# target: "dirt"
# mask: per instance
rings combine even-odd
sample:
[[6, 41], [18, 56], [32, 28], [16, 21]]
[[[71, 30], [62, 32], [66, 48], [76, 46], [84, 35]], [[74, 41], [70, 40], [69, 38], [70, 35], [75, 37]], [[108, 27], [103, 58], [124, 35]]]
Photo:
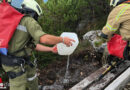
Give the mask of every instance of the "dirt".
[[54, 62], [49, 65], [45, 68], [41, 70], [40, 71], [39, 79], [39, 83], [42, 87], [41, 86], [41, 90], [67, 90], [73, 86], [77, 83], [82, 80], [93, 72], [97, 70], [97, 69], [101, 67], [100, 61], [101, 61], [102, 54], [96, 52], [92, 49], [91, 48], [87, 49], [89, 48], [83, 50], [78, 53], [74, 54], [70, 56], [70, 60], [69, 71], [68, 69], [69, 74], [67, 78], [68, 82], [66, 83], [64, 83], [64, 78], [66, 70], [67, 57], [64, 57], [63, 60], [57, 61]]
[[[102, 66], [101, 63], [102, 54], [100, 53], [98, 53], [91, 48], [87, 48], [83, 50], [82, 50], [77, 53], [74, 53], [74, 54], [70, 56], [70, 60], [69, 71], [68, 69], [69, 75], [67, 77], [67, 83], [64, 83], [65, 77], [66, 68], [67, 60], [67, 56], [62, 58], [60, 59], [62, 60], [55, 61], [50, 64], [46, 67], [40, 70], [39, 71], [39, 83], [40, 87], [39, 85], [40, 90], [67, 90], [69, 89], [89, 75], [94, 72]], [[129, 90], [130, 85], [129, 84], [127, 85], [126, 86], [124, 90]]]

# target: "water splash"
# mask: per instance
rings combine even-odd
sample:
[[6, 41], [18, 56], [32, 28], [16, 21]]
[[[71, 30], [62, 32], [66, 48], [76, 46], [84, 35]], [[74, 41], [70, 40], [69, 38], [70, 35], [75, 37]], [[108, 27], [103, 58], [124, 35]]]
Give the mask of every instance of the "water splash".
[[63, 82], [63, 84], [65, 84], [69, 83], [69, 78], [70, 80], [69, 73], [69, 66], [70, 62], [69, 64], [70, 60], [70, 56], [68, 54], [67, 65], [65, 75]]

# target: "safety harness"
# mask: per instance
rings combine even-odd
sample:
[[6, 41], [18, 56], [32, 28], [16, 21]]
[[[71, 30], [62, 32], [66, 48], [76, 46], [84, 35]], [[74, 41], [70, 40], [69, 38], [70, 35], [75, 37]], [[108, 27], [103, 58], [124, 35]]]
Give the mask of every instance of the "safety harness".
[[[4, 59], [4, 62], [2, 61], [2, 64], [7, 65], [7, 66], [20, 66], [21, 67], [21, 71], [16, 73], [16, 72], [12, 72], [12, 71], [10, 71], [6, 73], [8, 74], [9, 78], [13, 79], [19, 76], [20, 76], [26, 72], [26, 69], [24, 67], [26, 63], [28, 65], [33, 68], [34, 66], [30, 61], [29, 59], [25, 59], [23, 57], [21, 58], [20, 57], [16, 57], [16, 56], [13, 57], [13, 56], [9, 56], [7, 57], [6, 56], [2, 58]], [[9, 63], [8, 61], [10, 61]], [[11, 59], [9, 60], [9, 59]], [[10, 60], [11, 60], [11, 61]]]
[[[37, 67], [37, 60], [34, 54], [33, 55], [34, 60], [35, 58], [34, 63], [34, 64], [30, 61], [30, 57], [26, 51], [26, 47], [35, 48], [35, 45], [34, 44], [30, 42], [31, 40], [26, 44], [24, 48], [20, 49], [19, 50], [12, 53], [8, 53], [8, 55], [1, 55], [1, 61], [3, 65], [14, 67], [15, 66], [20, 66], [21, 67], [21, 71], [16, 73], [17, 72], [13, 72], [11, 71], [7, 72], [7, 73], [9, 77], [9, 78], [13, 79], [19, 76], [20, 76], [26, 72], [26, 69], [24, 67], [25, 65], [29, 65], [31, 68], [36, 67]], [[25, 55], [26, 56], [20, 56], [22, 57], [16, 56], [14, 55], [18, 53], [22, 51], [24, 51]]]
[[[7, 55], [3, 55], [1, 54], [0, 58], [1, 56], [1, 61], [3, 65], [10, 66], [10, 67], [19, 66], [21, 67], [21, 71], [20, 71], [16, 73], [17, 72], [8, 71], [7, 73], [9, 77], [9, 78], [13, 79], [19, 76], [20, 76], [26, 72], [26, 69], [24, 67], [25, 65], [29, 65], [31, 68], [36, 67], [37, 64], [36, 63], [37, 61], [35, 57], [33, 58], [35, 58], [34, 63], [34, 64], [30, 61], [30, 57], [27, 53], [25, 49], [26, 48], [23, 48], [13, 53]], [[27, 56], [20, 56], [22, 57], [14, 56], [15, 53], [22, 52], [20, 51], [24, 51], [26, 55]]]

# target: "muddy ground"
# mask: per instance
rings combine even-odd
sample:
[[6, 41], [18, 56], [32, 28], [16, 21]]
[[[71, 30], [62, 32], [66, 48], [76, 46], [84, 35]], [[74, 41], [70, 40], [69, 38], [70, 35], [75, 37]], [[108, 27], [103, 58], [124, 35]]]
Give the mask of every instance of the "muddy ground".
[[[65, 79], [66, 68], [67, 60], [67, 56], [62, 58], [62, 60], [56, 61], [53, 62], [46, 67], [40, 70], [39, 69], [39, 74], [40, 74], [38, 78], [39, 78], [39, 90], [67, 90], [79, 82], [92, 73], [98, 69], [102, 66], [101, 63], [102, 54], [100, 53], [98, 53], [91, 48], [86, 48], [75, 54], [74, 52], [74, 54], [70, 56], [70, 62], [67, 78]], [[122, 90], [130, 90], [130, 86], [129, 84]], [[8, 90], [10, 89], [5, 89]]]
[[40, 71], [39, 82], [39, 83], [41, 86], [41, 90], [67, 90], [73, 86], [77, 83], [82, 80], [96, 70], [100, 67], [101, 67], [100, 61], [102, 56], [102, 54], [95, 52], [93, 49], [89, 48], [90, 49], [85, 49], [76, 54], [74, 54], [70, 56], [70, 62], [67, 78], [67, 82], [64, 81], [66, 80], [65, 77], [66, 68], [67, 60], [67, 56], [62, 59], [64, 60], [57, 61], [52, 63], [45, 68]]

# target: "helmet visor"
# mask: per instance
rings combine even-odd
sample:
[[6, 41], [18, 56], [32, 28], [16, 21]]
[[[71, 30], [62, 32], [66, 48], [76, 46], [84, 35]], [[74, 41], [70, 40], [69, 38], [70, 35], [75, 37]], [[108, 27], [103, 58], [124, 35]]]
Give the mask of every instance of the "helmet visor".
[[11, 3], [12, 6], [18, 8], [23, 8], [21, 6], [24, 0], [12, 0]]

